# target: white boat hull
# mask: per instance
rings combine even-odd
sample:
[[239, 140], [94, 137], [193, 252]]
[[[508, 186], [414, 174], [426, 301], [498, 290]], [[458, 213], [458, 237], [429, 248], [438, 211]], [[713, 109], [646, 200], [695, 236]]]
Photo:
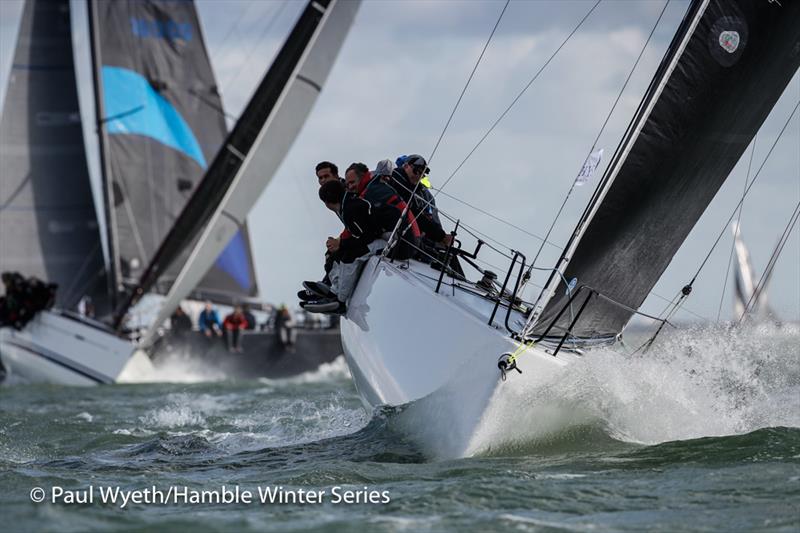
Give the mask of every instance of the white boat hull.
[[8, 327], [0, 329], [0, 358], [7, 375], [6, 380], [36, 383], [49, 383], [69, 385], [92, 385], [113, 383], [132, 379], [141, 372], [152, 368], [148, 357], [142, 352], [136, 350], [134, 344], [94, 325], [58, 312], [42, 311], [20, 332]]
[[[368, 409], [403, 406], [402, 424], [425, 452], [438, 457], [460, 457], [474, 452], [473, 438], [478, 432], [483, 416], [502, 383], [497, 363], [503, 353], [515, 351], [519, 345], [508, 336], [505, 327], [487, 325], [493, 302], [472, 293], [444, 285], [438, 294], [434, 292], [438, 272], [421, 263], [411, 262], [409, 268], [399, 268], [400, 264], [377, 260], [377, 256], [368, 262], [349, 304], [346, 318], [341, 323], [343, 349], [357, 389]], [[538, 348], [527, 349], [519, 358], [525, 374], [511, 373], [509, 380], [525, 380], [527, 387], [546, 383], [575, 357], [569, 353], [555, 357]], [[496, 319], [494, 323], [501, 322], [506, 313], [503, 309]]]

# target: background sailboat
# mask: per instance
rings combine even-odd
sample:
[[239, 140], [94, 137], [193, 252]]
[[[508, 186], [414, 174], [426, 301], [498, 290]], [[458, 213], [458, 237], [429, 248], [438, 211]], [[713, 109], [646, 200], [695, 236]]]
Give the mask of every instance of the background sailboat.
[[[220, 191], [221, 180], [232, 178], [234, 168], [226, 162], [210, 169], [228, 136], [225, 115], [194, 4], [190, 2], [138, 2], [129, 4], [89, 2], [98, 114], [100, 118], [101, 146], [108, 218], [108, 240], [111, 252], [112, 277], [117, 280], [117, 306], [124, 304], [150, 264], [166, 265], [162, 257], [154, 259], [189, 202], [194, 201], [194, 211], [187, 215], [198, 229], [204, 224], [197, 209], [213, 207], [217, 201], [197, 187]], [[224, 340], [187, 337], [173, 338], [161, 345], [158, 356], [168, 357], [175, 351], [203, 360], [211, 366], [228, 368], [228, 375], [272, 376], [305, 371], [336, 358], [341, 352], [336, 331], [298, 328], [296, 341], [288, 347], [272, 332], [251, 331], [244, 343], [245, 354], [231, 361]], [[233, 234], [225, 237], [226, 244], [211, 265], [200, 267], [201, 278], [182, 296], [195, 300], [208, 299], [218, 304], [260, 303], [246, 218], [237, 219]], [[166, 294], [186, 262], [187, 258], [170, 262], [158, 281], [144, 292]], [[233, 128], [241, 128], [240, 122], [256, 131], [260, 122], [253, 110], [269, 111], [266, 101], [253, 102]], [[191, 251], [193, 243], [185, 229], [177, 234], [182, 248]], [[128, 308], [116, 309], [119, 321], [124, 321]], [[284, 69], [288, 58], [278, 58], [275, 64]], [[262, 168], [262, 178], [269, 178], [271, 170]], [[289, 142], [295, 137], [287, 131], [282, 134]], [[293, 360], [280, 362], [281, 357], [290, 355]]]
[[[193, 160], [193, 164], [202, 164], [204, 157], [200, 145], [191, 134], [191, 129], [180, 113], [158, 90], [170, 87], [168, 82], [159, 78], [159, 72], [147, 72], [147, 79], [135, 71], [114, 65], [107, 65], [97, 61], [97, 77], [107, 83], [97, 92], [111, 94], [109, 99], [102, 98], [99, 115], [102, 123], [107, 123], [111, 136], [118, 135], [123, 149], [131, 134], [143, 136], [145, 142], [155, 138], [162, 144], [168, 144]], [[302, 109], [308, 113], [322, 85], [350, 25], [358, 3], [345, 4], [334, 1], [308, 4], [307, 16], [301, 18], [294, 30], [305, 36], [302, 42], [291, 43], [293, 56], [291, 62], [278, 64], [278, 69], [289, 69], [290, 75], [280, 78], [267, 74], [265, 83], [277, 94], [291, 96], [292, 91], [285, 89], [286, 84], [293, 81], [297, 71], [307, 60], [316, 61], [305, 79], [317, 91], [299, 101], [294, 101], [295, 113]], [[100, 327], [88, 342], [93, 343], [93, 353], [83, 353], [74, 342], [60, 350], [52, 332], [58, 329], [48, 322], [52, 313], [43, 313], [44, 317], [18, 334], [4, 332], [3, 346], [7, 362], [12, 359], [16, 367], [25, 368], [25, 361], [30, 362], [38, 356], [45, 366], [52, 365], [57, 358], [62, 371], [69, 370], [68, 359], [72, 357], [83, 358], [83, 362], [72, 365], [72, 370], [93, 368], [104, 350], [115, 351], [102, 344], [106, 341], [120, 345], [116, 351], [122, 353], [122, 357], [114, 362], [120, 366], [105, 373], [99, 381], [104, 382], [115, 380], [135, 348], [131, 343], [119, 338], [115, 332]], [[147, 4], [156, 10], [148, 14], [154, 18], [132, 18], [137, 23], [121, 25], [140, 39], [165, 39], [179, 47], [192, 39], [193, 33], [198, 31], [197, 26], [183, 22], [188, 13], [179, 14], [179, 23], [164, 14], [159, 1]], [[104, 173], [109, 182], [106, 205], [110, 214], [108, 247], [113, 258], [121, 246], [115, 234], [120, 228], [115, 225], [115, 208], [123, 207], [130, 213], [136, 205], [147, 201], [127, 201], [124, 190], [129, 188], [113, 181], [113, 175]], [[202, 266], [191, 265], [198, 273], [194, 283], [182, 294], [181, 299], [189, 295], [192, 289], [200, 284], [204, 275], [230, 242], [241, 244], [235, 237], [244, 224], [244, 217], [250, 208], [239, 205], [240, 211], [227, 211], [229, 216], [236, 212], [241, 221], [232, 227], [228, 224], [231, 231], [224, 239], [217, 233], [219, 247], [205, 253], [211, 260]], [[267, 116], [248, 117], [246, 135], [255, 135], [268, 130]], [[266, 171], [250, 181], [248, 192], [257, 197], [272, 175]], [[112, 277], [130, 274], [139, 258], [134, 256], [126, 259], [125, 269], [119, 264], [109, 269]], [[164, 215], [166, 202], [151, 211], [148, 230], [152, 234], [160, 229], [159, 217]], [[61, 14], [62, 34], [69, 36], [69, 5], [66, 1], [57, 6]], [[146, 253], [147, 249], [140, 228], [130, 228], [132, 240], [136, 241], [136, 253]], [[25, 7], [28, 18], [49, 13], [37, 9], [42, 2], [33, 1]], [[249, 153], [250, 147], [237, 142], [235, 138], [228, 140], [227, 149], [239, 145], [240, 151], [234, 150], [239, 156]], [[267, 113], [279, 112], [283, 101], [278, 99], [262, 110]], [[180, 247], [188, 252], [192, 250], [191, 243], [183, 233]], [[178, 178], [177, 183], [178, 190], [189, 188], [188, 179]], [[154, 175], [158, 178], [164, 174], [148, 159], [144, 168], [155, 167]], [[113, 288], [109, 293], [113, 300], [121, 286], [118, 281], [110, 284]], [[150, 200], [163, 200], [165, 196], [155, 193], [155, 187], [150, 190]], [[202, 83], [192, 88], [202, 95], [210, 89]], [[284, 135], [282, 141], [288, 151], [294, 135]], [[102, 113], [107, 106], [120, 113], [107, 117]], [[194, 12], [191, 4], [184, 3], [178, 8], [191, 8], [188, 20], [196, 22], [191, 16]], [[124, 317], [127, 309], [114, 305], [117, 316]], [[200, 62], [206, 57], [201, 39], [198, 54]], [[183, 91], [186, 87], [176, 83], [177, 96], [184, 96]], [[65, 322], [61, 327], [69, 337], [70, 324]], [[87, 341], [87, 336], [75, 334], [75, 338], [81, 342]], [[172, 167], [185, 168], [187, 163], [180, 161]], [[141, 162], [134, 156], [128, 162], [135, 165]], [[217, 266], [230, 266], [230, 262], [218, 261]], [[173, 302], [169, 314], [178, 305], [180, 299]], [[129, 216], [127, 221], [137, 223], [137, 217]], [[332, 13], [335, 24], [326, 24]], [[320, 57], [320, 43], [327, 46]], [[42, 371], [38, 377], [53, 378]], [[158, 268], [169, 268], [168, 264], [161, 262]], [[113, 5], [118, 7], [124, 4], [100, 4], [106, 7]], [[24, 338], [25, 347], [21, 346], [20, 334]], [[46, 36], [42, 33], [38, 39], [46, 41]], [[30, 38], [23, 34], [23, 40], [26, 44]], [[269, 164], [277, 166], [279, 158]], [[95, 48], [95, 59], [101, 54]], [[205, 202], [205, 208], [215, 207]], [[263, 90], [255, 95], [261, 95], [263, 104]], [[139, 106], [125, 107], [137, 102]], [[150, 115], [144, 119], [140, 112]], [[298, 119], [297, 129], [303, 122]], [[154, 331], [160, 322], [149, 330]], [[110, 15], [105, 20], [115, 20]], [[172, 8], [178, 4], [168, 3]], [[205, 221], [195, 220], [199, 225]], [[129, 22], [131, 17], [122, 17]], [[70, 320], [69, 315], [61, 317]], [[152, 284], [148, 289], [156, 289]], [[102, 342], [93, 337], [102, 338]]]
[[[125, 4], [110, 2], [89, 2], [97, 98], [101, 149], [109, 225], [108, 232], [111, 254], [111, 272], [117, 286], [126, 287], [135, 283], [193, 192], [227, 135], [224, 111], [193, 2], [137, 2]], [[258, 296], [248, 229], [245, 221], [195, 289], [195, 296], [230, 303]]]

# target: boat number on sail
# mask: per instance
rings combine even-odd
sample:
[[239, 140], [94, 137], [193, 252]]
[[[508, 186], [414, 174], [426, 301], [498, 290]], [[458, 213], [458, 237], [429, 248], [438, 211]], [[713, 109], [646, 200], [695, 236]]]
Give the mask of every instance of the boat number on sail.
[[157, 38], [173, 40], [179, 39], [189, 42], [192, 38], [192, 25], [188, 22], [176, 22], [168, 19], [164, 20], [151, 20], [132, 17], [130, 20], [132, 33], [139, 38]]

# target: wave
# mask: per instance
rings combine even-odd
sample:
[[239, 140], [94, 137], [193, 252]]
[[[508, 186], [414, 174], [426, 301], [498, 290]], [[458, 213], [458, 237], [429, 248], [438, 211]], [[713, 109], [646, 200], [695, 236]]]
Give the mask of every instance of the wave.
[[610, 349], [594, 349], [547, 386], [531, 390], [524, 387], [524, 380], [510, 380], [503, 384], [485, 413], [482, 423], [470, 446], [470, 454], [495, 453], [499, 450], [550, 448], [553, 442], [563, 445], [575, 440], [585, 442], [600, 439], [606, 447], [618, 442], [648, 445], [713, 436], [738, 435], [769, 427], [800, 428], [800, 368], [797, 364], [797, 348], [800, 337], [796, 328], [758, 326], [740, 328], [725, 326], [695, 327], [673, 332], [659, 340], [648, 352], [632, 354]]

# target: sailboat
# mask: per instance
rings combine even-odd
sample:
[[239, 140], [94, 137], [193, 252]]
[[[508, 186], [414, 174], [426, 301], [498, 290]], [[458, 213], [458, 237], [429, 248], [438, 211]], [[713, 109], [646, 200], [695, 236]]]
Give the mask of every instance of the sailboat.
[[[76, 384], [109, 383], [123, 380], [150, 368], [150, 357], [164, 320], [196, 289], [201, 296], [223, 293], [236, 298], [256, 292], [245, 217], [285, 156], [317, 98], [360, 4], [331, 0], [309, 1], [234, 130], [225, 137], [224, 120], [193, 3], [156, 0], [132, 3], [90, 1], [89, 5], [105, 203], [102, 217], [96, 217], [84, 152], [71, 41], [69, 1], [31, 0], [26, 4], [0, 131], [4, 172], [0, 197], [0, 270], [19, 271], [60, 285], [55, 308], [39, 313], [22, 331], [0, 327], [0, 357], [7, 373], [26, 380]], [[127, 330], [126, 317], [144, 294], [166, 293], [159, 304], [159, 319], [150, 321], [138, 339]], [[104, 320], [90, 320], [71, 311], [83, 297], [90, 296]], [[207, 216], [213, 212], [225, 218], [222, 227]], [[140, 157], [148, 151], [158, 156]], [[240, 200], [231, 206], [230, 196]]]
[[[368, 409], [397, 408], [413, 421], [413, 436], [435, 439], [432, 452], [443, 458], [471, 454], [492, 399], [506, 386], [541, 388], [596, 347], [614, 345], [674, 256], [760, 127], [800, 65], [800, 5], [796, 2], [757, 2], [730, 0], [698, 0], [691, 3], [635, 114], [538, 299], [527, 303], [519, 295], [530, 265], [522, 251], [508, 251], [510, 262], [500, 284], [476, 262], [482, 242], [470, 251], [451, 246], [441, 257], [426, 261], [391, 261], [383, 254], [368, 259], [341, 325], [346, 359], [360, 396]], [[443, 267], [453, 254], [473, 267], [464, 277]], [[683, 297], [692, 290], [687, 284]]]
[[[775, 263], [772, 259], [767, 267], [760, 281], [752, 264], [749, 252], [742, 238], [740, 225], [737, 221], [731, 225], [734, 241], [734, 318], [738, 320], [745, 316], [761, 321], [771, 318], [775, 320], [776, 316], [768, 304], [767, 291]], [[771, 256], [776, 259], [777, 255], [774, 250]]]

